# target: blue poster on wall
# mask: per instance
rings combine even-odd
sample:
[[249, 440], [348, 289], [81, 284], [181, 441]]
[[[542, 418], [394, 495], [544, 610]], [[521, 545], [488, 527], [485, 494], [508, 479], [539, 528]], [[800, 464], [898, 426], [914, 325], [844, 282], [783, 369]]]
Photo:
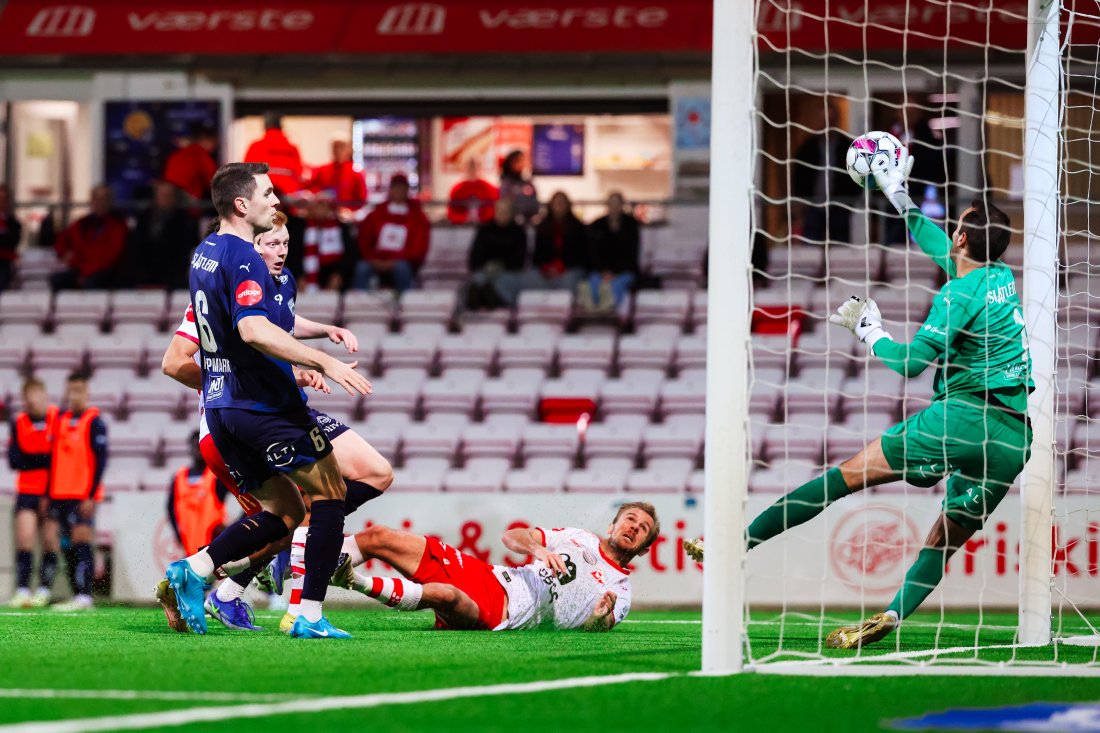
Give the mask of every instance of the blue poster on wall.
[[710, 131], [711, 101], [709, 97], [682, 97], [676, 100], [675, 107], [675, 130], [676, 148], [680, 150], [708, 150], [710, 145]]
[[114, 101], [105, 103], [105, 147], [104, 162], [105, 182], [112, 190], [117, 202], [139, 201], [150, 198], [152, 183], [162, 176], [166, 160], [172, 152], [190, 143], [193, 130], [200, 126], [213, 127], [221, 140], [221, 115], [220, 102], [216, 100], [197, 100], [193, 101]]
[[535, 124], [533, 128], [532, 141], [532, 171], [534, 175], [567, 176], [579, 176], [584, 174], [584, 126], [579, 124]]

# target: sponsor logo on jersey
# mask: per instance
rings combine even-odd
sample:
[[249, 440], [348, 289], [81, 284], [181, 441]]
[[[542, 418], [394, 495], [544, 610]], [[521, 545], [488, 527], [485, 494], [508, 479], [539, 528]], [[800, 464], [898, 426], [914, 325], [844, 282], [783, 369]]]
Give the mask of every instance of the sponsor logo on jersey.
[[218, 261], [207, 257], [197, 252], [192, 257], [191, 264], [192, 268], [202, 270], [209, 273], [213, 273], [218, 269], [219, 265]]
[[206, 398], [208, 400], [213, 400], [221, 396], [224, 391], [224, 376], [215, 376], [210, 379], [207, 389]]
[[272, 465], [276, 467], [281, 467], [289, 465], [297, 454], [293, 444], [287, 440], [282, 442], [272, 443], [266, 450], [267, 461]]
[[207, 357], [204, 360], [204, 369], [209, 372], [221, 373], [232, 372], [232, 367], [228, 359], [216, 357], [211, 358]]
[[595, 581], [601, 585], [605, 585], [605, 579], [604, 575], [601, 570], [594, 570], [591, 574]]
[[235, 296], [237, 303], [243, 306], [251, 306], [260, 302], [263, 297], [263, 290], [258, 282], [251, 280], [246, 280], [239, 285], [236, 291]]
[[248, 272], [250, 272], [250, 264], [252, 263], [247, 263], [239, 265], [239, 269], [242, 269]]

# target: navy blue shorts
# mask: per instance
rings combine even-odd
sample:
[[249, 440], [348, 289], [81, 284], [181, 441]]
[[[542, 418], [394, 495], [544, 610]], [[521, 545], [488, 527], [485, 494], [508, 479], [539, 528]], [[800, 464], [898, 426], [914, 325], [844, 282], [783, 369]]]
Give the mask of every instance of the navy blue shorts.
[[42, 501], [44, 497], [40, 495], [21, 494], [17, 494], [13, 510], [16, 513], [27, 510], [34, 511], [37, 515]]
[[255, 491], [266, 481], [277, 474], [285, 474], [323, 459], [332, 452], [332, 445], [324, 431], [305, 409], [293, 414], [266, 413], [236, 408], [213, 408], [206, 411], [207, 422], [214, 442], [239, 490], [244, 493]]
[[79, 510], [82, 500], [76, 499], [50, 499], [47, 511], [48, 518], [56, 521], [60, 524], [62, 536], [69, 536], [73, 528], [80, 525], [94, 527], [94, 511], [91, 517], [85, 518], [80, 514]]
[[309, 414], [322, 429], [326, 437], [331, 441], [349, 430], [347, 426], [337, 419], [327, 414], [309, 407]]

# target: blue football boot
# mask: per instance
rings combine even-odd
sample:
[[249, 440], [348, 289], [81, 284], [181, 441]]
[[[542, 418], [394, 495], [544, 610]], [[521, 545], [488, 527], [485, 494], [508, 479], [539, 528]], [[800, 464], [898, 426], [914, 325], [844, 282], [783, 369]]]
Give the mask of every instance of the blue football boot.
[[254, 622], [255, 618], [253, 610], [246, 602], [239, 598], [226, 602], [220, 600], [215, 592], [208, 597], [205, 604], [205, 610], [210, 616], [219, 621], [227, 628], [233, 630], [262, 631], [263, 627], [256, 626]]
[[333, 626], [326, 618], [322, 617], [318, 622], [312, 623], [307, 620], [304, 615], [299, 615], [295, 620], [288, 635], [294, 638], [336, 638], [341, 639], [352, 638], [352, 635]]
[[203, 606], [205, 598], [205, 592], [210, 586], [204, 579], [194, 572], [185, 560], [178, 560], [168, 566], [165, 577], [171, 590], [175, 596], [180, 615], [192, 632], [199, 634], [206, 634], [207, 628]]

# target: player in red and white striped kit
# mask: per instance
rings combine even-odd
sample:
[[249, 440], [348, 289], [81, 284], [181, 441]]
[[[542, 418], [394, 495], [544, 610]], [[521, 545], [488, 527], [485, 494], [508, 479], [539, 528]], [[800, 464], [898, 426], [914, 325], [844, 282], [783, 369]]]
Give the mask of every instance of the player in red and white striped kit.
[[[376, 525], [355, 536], [359, 555], [344, 562], [334, 575], [334, 583], [358, 591], [398, 610], [434, 609], [437, 628], [497, 630], [513, 630], [543, 627], [607, 631], [627, 617], [632, 602], [628, 565], [635, 557], [645, 554], [661, 530], [654, 506], [643, 501], [621, 504], [604, 537], [587, 530], [570, 528], [508, 530], [501, 540], [510, 551], [531, 556], [533, 561], [521, 567], [496, 566], [443, 544], [440, 540]], [[369, 577], [355, 571], [350, 566], [375, 557], [401, 572], [403, 578]]]

